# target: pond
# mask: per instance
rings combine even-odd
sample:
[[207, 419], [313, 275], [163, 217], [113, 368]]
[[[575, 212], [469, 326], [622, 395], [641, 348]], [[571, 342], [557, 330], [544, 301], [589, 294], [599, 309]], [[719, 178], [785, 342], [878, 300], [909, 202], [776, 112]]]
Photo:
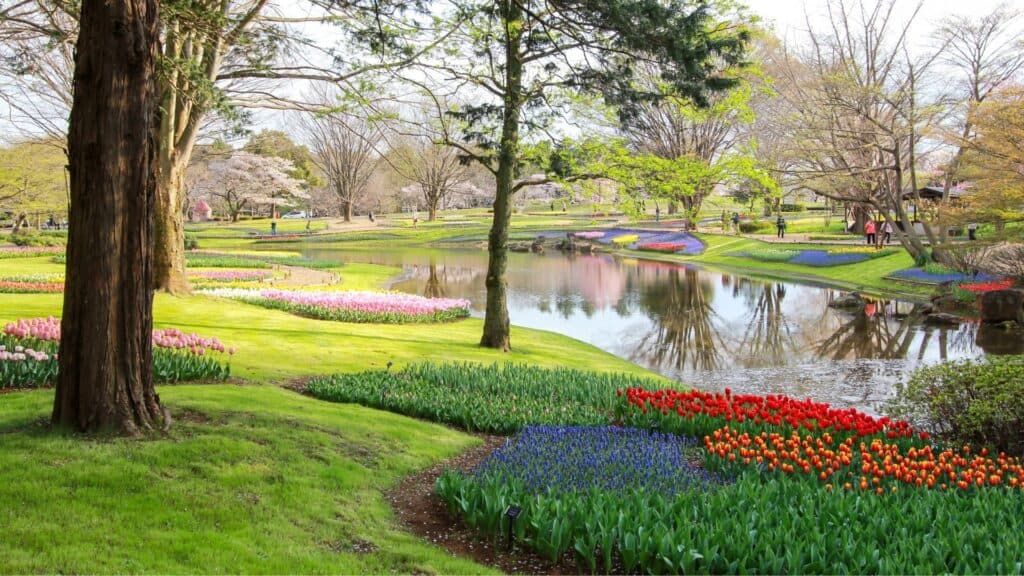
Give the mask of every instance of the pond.
[[[838, 290], [786, 282], [768, 281], [678, 265], [601, 255], [524, 254], [511, 253], [508, 268], [510, 318], [514, 325], [553, 331], [578, 339], [686, 384], [706, 390], [724, 389], [759, 394], [785, 394], [878, 412], [900, 381], [919, 364], [977, 356], [989, 353], [1024, 353], [1024, 338], [969, 323], [957, 327], [925, 325], [922, 305], [894, 300], [874, 302], [857, 314], [832, 309], [827, 304], [845, 293]], [[487, 252], [480, 250], [337, 250], [307, 249], [304, 254], [315, 259], [382, 264], [403, 269], [390, 288], [433, 297], [456, 297], [471, 300], [474, 315], [484, 316]]]

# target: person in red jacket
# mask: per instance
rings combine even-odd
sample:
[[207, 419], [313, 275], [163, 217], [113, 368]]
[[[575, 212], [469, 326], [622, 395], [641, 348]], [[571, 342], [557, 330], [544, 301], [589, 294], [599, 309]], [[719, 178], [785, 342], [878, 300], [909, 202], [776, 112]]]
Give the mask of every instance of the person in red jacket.
[[876, 238], [876, 224], [874, 220], [869, 220], [865, 225], [864, 230], [866, 237], [866, 243], [869, 245], [874, 245]]

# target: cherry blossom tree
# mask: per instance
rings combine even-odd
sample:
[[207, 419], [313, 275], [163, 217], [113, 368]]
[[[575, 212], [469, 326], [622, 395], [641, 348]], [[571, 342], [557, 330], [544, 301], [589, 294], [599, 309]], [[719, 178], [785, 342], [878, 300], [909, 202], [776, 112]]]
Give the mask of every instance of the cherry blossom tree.
[[247, 208], [262, 206], [276, 206], [308, 198], [308, 193], [304, 191], [300, 181], [288, 175], [294, 170], [293, 163], [283, 158], [262, 156], [246, 152], [236, 152], [225, 160], [210, 163], [207, 176], [196, 185], [197, 196], [209, 198], [215, 206], [227, 212], [233, 222], [237, 221], [241, 212]]

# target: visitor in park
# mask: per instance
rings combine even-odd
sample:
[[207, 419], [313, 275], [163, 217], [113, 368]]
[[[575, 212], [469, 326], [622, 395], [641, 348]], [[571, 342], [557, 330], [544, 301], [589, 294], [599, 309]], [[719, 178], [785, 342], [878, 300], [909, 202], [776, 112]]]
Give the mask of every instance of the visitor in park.
[[967, 231], [968, 229], [968, 239], [972, 241], [977, 240], [977, 234], [978, 224], [973, 222], [968, 224]]
[[739, 234], [739, 226], [740, 218], [738, 213], [734, 212], [731, 219], [734, 231], [734, 233]]
[[776, 224], [777, 230], [777, 237], [781, 239], [785, 239], [786, 222], [783, 216], [779, 213]]
[[368, 214], [368, 218], [371, 223], [375, 222], [374, 215], [372, 211], [369, 211]]
[[876, 224], [874, 220], [868, 220], [864, 227], [864, 232], [866, 236], [866, 245], [874, 245], [876, 238]]
[[655, 218], [656, 222], [660, 222], [660, 207], [656, 207], [655, 214]]
[[413, 219], [413, 227], [415, 230], [418, 226], [418, 216], [414, 216]]
[[276, 235], [277, 227], [277, 222], [272, 220], [271, 225], [271, 235]]
[[555, 211], [555, 202], [553, 201], [551, 201], [550, 206], [550, 211], [553, 212]]
[[879, 242], [880, 246], [882, 244], [887, 245], [891, 243], [892, 227], [890, 220], [885, 220], [881, 226], [881, 232]]

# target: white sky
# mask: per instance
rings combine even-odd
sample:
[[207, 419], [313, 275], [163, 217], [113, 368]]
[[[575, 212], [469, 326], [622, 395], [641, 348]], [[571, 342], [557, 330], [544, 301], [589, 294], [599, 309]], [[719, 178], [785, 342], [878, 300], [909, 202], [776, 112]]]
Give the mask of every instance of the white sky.
[[[827, 22], [826, 0], [745, 0], [751, 11], [774, 24], [776, 33], [784, 39], [795, 34], [798, 36], [807, 29], [807, 20], [805, 14], [809, 15], [813, 26], [817, 27]], [[989, 13], [1002, 3], [1013, 8], [1024, 9], [1024, 0], [924, 0], [916, 24], [928, 27], [950, 16], [957, 15], [984, 15]], [[918, 0], [896, 0], [896, 11], [897, 21], [901, 21], [912, 13], [918, 4]], [[853, 4], [858, 0], [850, 0], [849, 4]], [[926, 30], [921, 32], [927, 34]]]
[[[812, 26], [819, 27], [827, 22], [826, 12], [827, 0], [745, 0], [751, 11], [774, 24], [775, 33], [785, 40], [798, 40], [804, 37], [803, 31], [808, 27], [805, 14], [809, 15]], [[951, 15], [985, 15], [1001, 4], [1024, 10], [1024, 0], [923, 0], [923, 7], [915, 25], [915, 34], [921, 39], [922, 45], [928, 42], [931, 28], [938, 22]], [[0, 144], [7, 138], [18, 133], [5, 119], [9, 112], [0, 101]], [[286, 127], [277, 114], [258, 114], [257, 118], [264, 126], [252, 126], [256, 132], [262, 127]], [[917, 0], [897, 0], [897, 21], [901, 21], [911, 13], [917, 4]], [[850, 0], [851, 4], [858, 0]]]

